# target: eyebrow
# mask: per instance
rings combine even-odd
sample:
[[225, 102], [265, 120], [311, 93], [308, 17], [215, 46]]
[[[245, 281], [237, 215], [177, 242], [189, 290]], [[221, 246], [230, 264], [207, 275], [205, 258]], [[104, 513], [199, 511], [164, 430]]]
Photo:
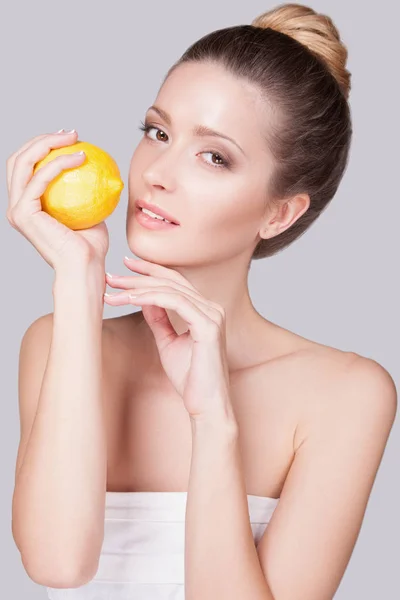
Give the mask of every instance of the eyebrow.
[[[206, 126], [202, 125], [196, 125], [192, 130], [192, 135], [199, 137], [211, 136], [224, 138], [231, 142], [245, 155], [244, 151], [234, 139], [220, 132], [214, 130]], [[164, 110], [154, 105], [153, 105], [148, 108], [148, 111], [152, 110], [159, 114], [165, 121], [171, 127], [172, 120], [169, 114]]]

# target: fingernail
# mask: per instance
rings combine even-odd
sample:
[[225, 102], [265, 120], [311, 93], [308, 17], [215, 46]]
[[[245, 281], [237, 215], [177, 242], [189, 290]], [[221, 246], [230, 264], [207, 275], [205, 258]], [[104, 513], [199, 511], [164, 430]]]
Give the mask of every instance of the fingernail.
[[110, 274], [111, 273], [106, 272], [106, 275], [110, 278], [114, 277]]
[[76, 132], [76, 130], [74, 129], [70, 130], [66, 130], [65, 133], [67, 134], [71, 134]]
[[66, 130], [62, 129], [58, 130], [60, 131], [54, 132], [58, 134], [65, 132], [64, 131]]

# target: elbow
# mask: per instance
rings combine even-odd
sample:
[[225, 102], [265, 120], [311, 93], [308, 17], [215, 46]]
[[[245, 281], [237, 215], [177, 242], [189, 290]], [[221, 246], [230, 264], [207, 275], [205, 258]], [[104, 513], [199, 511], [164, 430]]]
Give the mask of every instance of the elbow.
[[34, 559], [30, 559], [21, 554], [22, 563], [29, 578], [37, 584], [47, 587], [58, 588], [78, 588], [90, 582], [96, 574], [98, 569], [98, 561], [90, 564], [82, 564], [78, 565], [70, 563], [66, 560], [60, 565], [53, 565], [49, 562], [44, 565], [43, 556], [40, 564], [37, 564]]
[[42, 541], [38, 542], [38, 546], [32, 543], [33, 535], [24, 536], [13, 520], [12, 527], [12, 533], [19, 552], [24, 569], [31, 580], [38, 584], [46, 587], [63, 588], [77, 588], [91, 581], [97, 573], [99, 562], [102, 538], [97, 535], [94, 548], [93, 540], [78, 552], [76, 548], [68, 553], [60, 540], [56, 548]]

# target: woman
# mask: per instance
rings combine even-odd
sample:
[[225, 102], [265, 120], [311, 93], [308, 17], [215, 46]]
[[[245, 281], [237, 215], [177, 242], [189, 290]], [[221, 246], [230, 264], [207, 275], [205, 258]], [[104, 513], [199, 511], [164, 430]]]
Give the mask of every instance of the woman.
[[[85, 231], [63, 232], [38, 207], [38, 200], [53, 176], [83, 159], [64, 155], [31, 176], [31, 167], [53, 148], [75, 143], [78, 133], [42, 135], [27, 144], [9, 159], [10, 223], [24, 233], [54, 269], [54, 313], [36, 320], [24, 335], [20, 356], [21, 440], [17, 460], [13, 512], [13, 534], [29, 577], [48, 588], [49, 597], [98, 600], [130, 598], [264, 600], [333, 598], [355, 545], [373, 484], [396, 413], [397, 399], [393, 378], [377, 361], [313, 342], [272, 323], [257, 312], [249, 296], [247, 277], [251, 261], [276, 254], [305, 232], [335, 195], [348, 161], [352, 129], [348, 99], [351, 77], [345, 66], [347, 52], [331, 19], [304, 6], [289, 3], [261, 15], [251, 23], [210, 33], [190, 47], [168, 73], [142, 127], [144, 132], [130, 165], [127, 237], [130, 249], [141, 259], [124, 261], [132, 276], [106, 275], [106, 281], [117, 293], [105, 296], [104, 264], [109, 242], [104, 223]], [[113, 306], [130, 304], [142, 307], [138, 312], [102, 321], [103, 300]], [[144, 208], [165, 216], [171, 223], [161, 223]]]

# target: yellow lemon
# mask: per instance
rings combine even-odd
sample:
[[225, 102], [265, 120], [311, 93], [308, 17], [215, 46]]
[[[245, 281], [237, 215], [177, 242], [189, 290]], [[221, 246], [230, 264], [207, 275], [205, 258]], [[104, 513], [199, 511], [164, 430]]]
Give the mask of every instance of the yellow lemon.
[[51, 150], [47, 156], [35, 165], [33, 174], [47, 163], [62, 154], [69, 154], [84, 151], [86, 155], [83, 162], [77, 166], [64, 170], [50, 182], [41, 198], [42, 210], [73, 230], [77, 230], [89, 228], [101, 222], [113, 212], [119, 201], [124, 184], [121, 178], [118, 166], [112, 157], [102, 149], [90, 143], [78, 140], [75, 144]]

